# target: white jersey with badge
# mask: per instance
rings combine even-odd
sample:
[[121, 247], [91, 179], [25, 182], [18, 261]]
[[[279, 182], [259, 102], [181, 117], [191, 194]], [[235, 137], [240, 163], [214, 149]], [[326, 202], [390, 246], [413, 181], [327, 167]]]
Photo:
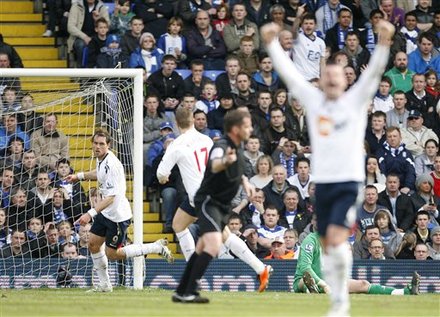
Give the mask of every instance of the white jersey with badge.
[[274, 64], [274, 68], [280, 75], [292, 94], [307, 110], [308, 127], [313, 151], [312, 156], [312, 169], [314, 177], [316, 183], [329, 183], [353, 181], [361, 182], [365, 179], [364, 163], [365, 165], [364, 142], [367, 121], [367, 108], [377, 90], [382, 73], [388, 60], [389, 50], [386, 46], [377, 45], [368, 67], [363, 73], [358, 82], [338, 99], [334, 100], [327, 100], [323, 92], [316, 88], [306, 81], [293, 64], [284, 54], [278, 41], [272, 41], [267, 50]]
[[159, 178], [169, 176], [173, 167], [177, 164], [179, 168], [180, 174], [191, 205], [194, 206], [194, 197], [203, 179], [209, 154], [214, 142], [207, 136], [199, 132], [194, 128], [192, 128], [187, 131], [175, 139], [168, 147], [157, 170], [157, 177]]
[[123, 166], [117, 157], [116, 157], [110, 150], [102, 161], [97, 160], [96, 164], [97, 178], [99, 186], [99, 192], [103, 199], [110, 196], [114, 196], [114, 200], [113, 203], [103, 210], [101, 212], [105, 218], [117, 223], [128, 220], [132, 218], [131, 208], [128, 200], [126, 197], [126, 180]]
[[314, 39], [307, 36], [300, 31], [297, 38], [294, 43], [294, 59], [293, 57], [294, 64], [299, 72], [303, 75], [306, 80], [308, 80], [320, 77], [320, 71], [321, 59], [325, 57], [325, 50], [326, 46], [324, 41], [316, 35]]

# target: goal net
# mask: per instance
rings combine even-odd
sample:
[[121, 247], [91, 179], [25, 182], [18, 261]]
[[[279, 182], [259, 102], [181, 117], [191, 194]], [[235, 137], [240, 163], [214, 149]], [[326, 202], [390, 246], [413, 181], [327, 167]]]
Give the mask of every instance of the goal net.
[[[0, 173], [1, 177], [0, 194], [0, 288], [47, 287], [67, 286], [80, 287], [89, 287], [97, 282], [87, 244], [90, 226], [78, 226], [74, 222], [100, 199], [98, 184], [94, 181], [86, 181], [70, 184], [63, 179], [67, 174], [95, 169], [95, 159], [92, 154], [91, 137], [97, 129], [104, 129], [110, 133], [112, 150], [123, 164], [126, 175], [127, 197], [132, 203], [134, 221], [128, 232], [129, 241], [142, 242], [143, 187], [142, 182], [142, 72], [138, 70], [106, 70], [30, 69], [14, 70], [0, 71], [1, 116], [0, 135]], [[112, 284], [142, 288], [143, 258], [133, 260], [109, 262], [109, 270]]]

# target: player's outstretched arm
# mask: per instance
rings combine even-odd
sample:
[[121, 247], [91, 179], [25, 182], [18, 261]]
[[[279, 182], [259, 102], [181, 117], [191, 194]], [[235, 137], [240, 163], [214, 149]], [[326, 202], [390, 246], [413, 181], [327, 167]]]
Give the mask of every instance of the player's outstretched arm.
[[97, 173], [95, 168], [94, 170], [93, 170], [86, 172], [79, 172], [75, 174], [70, 174], [67, 176], [65, 178], [66, 181], [72, 183], [79, 181], [88, 180], [97, 180]]
[[278, 35], [281, 29], [276, 23], [268, 23], [260, 29], [261, 38], [272, 61], [274, 69], [280, 76], [291, 94], [303, 104], [307, 106], [307, 102], [311, 95], [318, 93], [318, 89], [314, 87], [307, 81], [304, 78], [296, 68], [291, 59], [284, 52], [278, 40]]

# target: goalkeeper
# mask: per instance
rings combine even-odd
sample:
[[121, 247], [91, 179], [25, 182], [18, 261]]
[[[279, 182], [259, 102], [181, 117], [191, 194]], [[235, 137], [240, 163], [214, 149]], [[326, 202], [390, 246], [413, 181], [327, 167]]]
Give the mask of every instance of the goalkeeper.
[[[318, 233], [311, 233], [305, 238], [300, 247], [300, 251], [293, 283], [293, 291], [297, 293], [330, 293], [331, 290], [327, 283], [322, 279], [321, 266], [321, 259], [322, 247]], [[349, 293], [383, 294], [386, 295], [418, 295], [419, 291], [420, 277], [418, 273], [414, 271], [411, 284], [402, 289], [398, 289], [377, 284], [372, 284], [365, 280], [359, 280], [349, 279], [348, 284]]]

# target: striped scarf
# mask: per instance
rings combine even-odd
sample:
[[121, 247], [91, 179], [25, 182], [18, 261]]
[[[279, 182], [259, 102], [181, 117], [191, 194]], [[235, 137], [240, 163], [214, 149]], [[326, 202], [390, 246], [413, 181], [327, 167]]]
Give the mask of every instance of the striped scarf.
[[340, 9], [341, 9], [341, 5], [340, 3], [333, 9], [330, 7], [328, 3], [327, 3], [323, 6], [324, 16], [324, 33], [325, 33], [331, 28], [335, 25], [336, 21], [336, 16]]

